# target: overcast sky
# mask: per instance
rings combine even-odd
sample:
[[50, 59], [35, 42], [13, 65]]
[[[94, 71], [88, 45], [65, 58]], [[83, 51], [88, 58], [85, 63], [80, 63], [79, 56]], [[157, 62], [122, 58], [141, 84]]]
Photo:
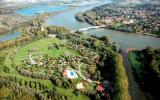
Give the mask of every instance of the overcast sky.
[[[73, 1], [71, 0], [0, 0], [0, 1], [5, 2], [33, 2], [46, 1]], [[93, 1], [95, 0], [90, 0]]]
[[[59, 1], [59, 0], [2, 0], [2, 2], [8, 3], [8, 2], [39, 2], [39, 1]], [[1, 0], [0, 0], [1, 1]]]

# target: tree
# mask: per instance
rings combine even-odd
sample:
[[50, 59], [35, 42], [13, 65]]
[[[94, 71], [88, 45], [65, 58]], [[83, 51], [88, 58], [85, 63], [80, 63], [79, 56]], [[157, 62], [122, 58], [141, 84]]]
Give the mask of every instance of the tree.
[[99, 70], [94, 74], [93, 79], [96, 80], [101, 80], [102, 78]]
[[62, 85], [62, 83], [60, 79], [58, 77], [55, 81], [55, 85], [59, 87], [63, 86]]
[[80, 95], [80, 91], [78, 89], [74, 89], [73, 93], [77, 96]]
[[153, 48], [148, 46], [147, 48], [146, 46], [146, 49], [144, 51], [147, 56], [149, 56], [153, 55], [154, 51], [153, 52]]
[[109, 43], [109, 37], [107, 36], [103, 36], [99, 38], [101, 39], [100, 40], [104, 41], [104, 42], [107, 46]]
[[3, 70], [5, 73], [9, 73], [10, 71], [10, 70], [7, 66], [3, 66]]

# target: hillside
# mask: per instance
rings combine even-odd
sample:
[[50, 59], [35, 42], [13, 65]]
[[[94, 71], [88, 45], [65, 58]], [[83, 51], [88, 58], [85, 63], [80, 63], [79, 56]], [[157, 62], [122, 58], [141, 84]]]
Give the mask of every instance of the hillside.
[[[11, 99], [12, 97], [23, 100], [27, 99], [44, 99], [67, 100], [78, 100], [109, 99], [107, 100], [114, 99], [119, 100], [130, 99], [128, 92], [128, 81], [123, 64], [122, 57], [117, 53], [115, 45], [110, 44], [107, 36], [100, 37], [90, 36], [79, 32], [77, 33], [73, 33], [65, 27], [50, 26], [44, 27], [35, 27], [39, 24], [34, 24], [28, 29], [23, 31], [23, 36], [11, 41], [3, 42], [0, 46], [0, 66], [0, 81], [1, 79], [0, 86], [0, 99]], [[5, 92], [1, 91], [5, 88]]]

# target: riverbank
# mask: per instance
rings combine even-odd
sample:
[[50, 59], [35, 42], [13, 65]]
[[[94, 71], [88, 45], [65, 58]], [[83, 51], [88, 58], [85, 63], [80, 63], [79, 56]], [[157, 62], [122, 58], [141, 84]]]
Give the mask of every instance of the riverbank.
[[158, 74], [159, 76], [159, 71], [155, 70], [158, 68], [158, 65], [157, 65], [160, 59], [157, 57], [160, 55], [159, 49], [154, 49], [150, 47], [148, 47], [142, 50], [130, 50], [129, 55], [129, 59], [131, 63], [131, 65], [135, 75], [135, 78], [137, 82], [139, 85], [139, 86], [144, 92], [148, 99], [153, 100], [158, 100], [159, 96], [160, 95], [156, 92], [154, 92], [159, 90], [158, 85], [159, 87], [159, 81], [156, 80], [159, 80]]
[[[25, 4], [27, 5], [12, 5], [8, 7], [8, 8], [4, 6], [0, 7], [1, 8], [3, 8], [0, 11], [0, 35], [2, 35], [9, 32], [13, 31], [17, 31], [16, 30], [21, 28], [24, 27], [24, 28], [30, 26], [35, 19], [39, 19], [43, 21], [41, 23], [46, 20], [49, 16], [51, 16], [67, 11], [72, 9], [76, 7], [74, 7], [68, 6], [63, 8], [63, 6], [61, 10], [58, 10], [59, 5], [57, 4], [52, 5], [54, 4], [51, 5], [53, 6], [45, 4], [41, 5], [43, 4], [37, 4], [36, 7], [37, 10], [39, 6], [45, 6], [46, 8], [45, 10], [47, 11], [35, 13], [35, 15], [33, 16], [28, 15], [29, 14], [28, 11], [31, 12], [27, 9], [33, 10], [31, 9], [35, 9], [34, 6], [36, 4], [30, 4], [32, 5]], [[26, 13], [27, 15], [23, 15], [22, 13]], [[47, 9], [47, 7], [48, 7], [50, 8]], [[20, 11], [19, 13], [17, 12]], [[51, 8], [51, 12], [50, 10]]]
[[[160, 32], [159, 28], [158, 19], [159, 18], [157, 14], [158, 10], [157, 6], [155, 5], [151, 11], [151, 4], [140, 4], [134, 5], [131, 7], [128, 5], [125, 6], [116, 4], [116, 5], [107, 4], [105, 5], [99, 6], [84, 12], [77, 13], [75, 16], [76, 19], [81, 22], [86, 22], [92, 25], [98, 26], [103, 25], [105, 25], [107, 29], [111, 29], [123, 32], [130, 33], [136, 33], [151, 36], [156, 37], [160, 37]], [[154, 5], [153, 3], [152, 7]]]
[[33, 18], [30, 18], [23, 16], [20, 15], [15, 13], [16, 10], [18, 9], [27, 8], [33, 6], [33, 4], [20, 4], [22, 5], [18, 4], [2, 4], [4, 5], [0, 5], [0, 28], [1, 32], [0, 30], [0, 35], [3, 34], [13, 31], [14, 31], [20, 27], [24, 25], [30, 20]]
[[[134, 34], [139, 34], [149, 36], [160, 38], [160, 36], [158, 35], [147, 33], [137, 32], [135, 33], [123, 31], [116, 29], [111, 28], [112, 27], [108, 26], [102, 28], [109, 29], [117, 31], [126, 33], [131, 34], [129, 33]], [[97, 26], [106, 26], [104, 24], [95, 22], [96, 21], [90, 20], [89, 21], [84, 19], [83, 19], [78, 16], [80, 15], [75, 15], [75, 19], [80, 22], [86, 22], [90, 24], [90, 25]], [[78, 14], [79, 14], [79, 13], [78, 12]]]
[[139, 87], [136, 81], [135, 80], [134, 73], [133, 73], [131, 65], [129, 60], [129, 56], [127, 52], [128, 51], [122, 50], [120, 51], [122, 52], [120, 52], [123, 57], [123, 62], [124, 60], [123, 64], [124, 62], [125, 71], [128, 77], [129, 83], [129, 93], [131, 97], [132, 100], [147, 100], [147, 97], [146, 99], [145, 95]]
[[[56, 15], [64, 12], [69, 11], [74, 9], [74, 7], [70, 7], [72, 8], [62, 11], [56, 12], [52, 12], [40, 14], [34, 17], [32, 17], [33, 19], [29, 21], [24, 24], [25, 23], [22, 23], [17, 26], [20, 26], [13, 29], [12, 28], [12, 32], [10, 32], [6, 31], [5, 33], [1, 34], [0, 35], [0, 42], [6, 42], [6, 41], [14, 39], [18, 37], [19, 39], [20, 37], [19, 38], [20, 34], [22, 37], [22, 35], [24, 32], [23, 28], [24, 29], [25, 29], [29, 28], [32, 23], [33, 25], [33, 21], [38, 20], [39, 20], [40, 23], [43, 27], [43, 25], [48, 18], [48, 17]], [[16, 32], [20, 33], [18, 34], [13, 34]]]
[[160, 36], [158, 35], [147, 33], [137, 33], [135, 34], [140, 34], [150, 36], [160, 38]]

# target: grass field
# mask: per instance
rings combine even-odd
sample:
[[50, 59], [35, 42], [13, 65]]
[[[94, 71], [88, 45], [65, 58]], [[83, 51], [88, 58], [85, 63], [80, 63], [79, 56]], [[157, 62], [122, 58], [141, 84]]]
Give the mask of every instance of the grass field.
[[140, 55], [141, 56], [139, 52], [141, 51], [130, 51], [129, 56], [130, 61], [132, 66], [134, 70], [138, 76], [139, 77], [141, 77], [140, 72], [141, 74], [141, 64], [142, 64], [140, 60], [139, 59]]
[[18, 64], [17, 65], [21, 64], [21, 60], [24, 59], [28, 58], [29, 53], [28, 50], [37, 50], [37, 52], [41, 52], [43, 55], [47, 55], [46, 54], [51, 57], [55, 57], [62, 56], [66, 53], [64, 52], [68, 52], [72, 55], [78, 55], [78, 52], [75, 51], [71, 49], [65, 48], [67, 47], [61, 47], [61, 45], [58, 51], [56, 48], [55, 48], [48, 50], [48, 47], [54, 43], [59, 44], [64, 44], [64, 46], [66, 42], [64, 41], [62, 41], [56, 38], [45, 38], [40, 40], [39, 40], [26, 45], [18, 50], [18, 51], [14, 57], [14, 64]]
[[[41, 39], [37, 41], [32, 42], [24, 46], [10, 49], [5, 51], [6, 52], [1, 52], [1, 53], [6, 55], [4, 62], [4, 65], [8, 67], [10, 71], [8, 72], [10, 73], [1, 73], [2, 77], [3, 76], [18, 77], [16, 78], [21, 79], [29, 81], [34, 81], [39, 82], [45, 85], [48, 89], [52, 89], [53, 87], [53, 85], [50, 80], [36, 79], [32, 79], [34, 78], [27, 77], [20, 75], [14, 67], [12, 67], [12, 63], [14, 64], [21, 65], [21, 60], [27, 58], [28, 56], [28, 50], [32, 50], [31, 49], [39, 51], [37, 52], [42, 52], [43, 55], [47, 54], [49, 56], [53, 57], [57, 57], [63, 55], [61, 56], [65, 55], [65, 52], [69, 52], [72, 55], [78, 55], [78, 52], [75, 51], [64, 46], [60, 46], [58, 51], [56, 48], [54, 48], [49, 50], [48, 47], [54, 43], [58, 44], [62, 44], [65, 45], [66, 43], [66, 41], [60, 40], [56, 38], [45, 38]], [[13, 59], [13, 63], [11, 57], [11, 56], [15, 57]]]
[[[53, 85], [50, 80], [47, 80], [35, 79], [28, 77], [27, 77], [20, 75], [14, 67], [12, 67], [12, 61], [10, 57], [10, 56], [14, 54], [14, 50], [15, 52], [19, 47], [15, 48], [13, 48], [5, 51], [3, 52], [4, 51], [0, 52], [0, 53], [6, 55], [6, 57], [4, 61], [4, 64], [3, 65], [7, 66], [9, 69], [10, 70], [9, 73], [0, 73], [1, 76], [5, 76], [16, 77], [19, 79], [22, 79], [28, 81], [32, 81], [39, 82], [45, 85], [48, 89], [52, 89]], [[2, 67], [1, 65], [0, 67]]]
[[[15, 51], [18, 47], [17, 48], [13, 48], [5, 51], [6, 52], [2, 52], [2, 53], [6, 55], [4, 62], [4, 65], [8, 67], [10, 70], [10, 72], [8, 73], [14, 74], [18, 74], [18, 73], [12, 66], [12, 61], [10, 57], [13, 55], [13, 51]], [[5, 54], [5, 53], [6, 53], [7, 54]]]
[[126, 75], [125, 69], [123, 63], [123, 59], [121, 55], [117, 54], [116, 53], [114, 58], [115, 64], [115, 69], [116, 67], [115, 73], [116, 77], [115, 80], [116, 78], [115, 82], [115, 86], [117, 90], [117, 93], [115, 94], [117, 94], [114, 98], [114, 100], [131, 100], [131, 98], [128, 92], [129, 92], [128, 89], [129, 91], [129, 86], [127, 74]]
[[39, 82], [46, 86], [48, 89], [52, 89], [53, 87], [53, 85], [50, 80], [36, 79], [35, 79], [28, 77], [23, 76], [19, 74], [13, 74], [1, 73], [1, 76], [5, 76], [16, 77], [19, 79], [22, 79], [28, 81], [32, 81]]
[[[60, 87], [55, 84], [51, 82], [51, 80], [50, 76], [47, 76], [47, 78], [39, 77], [32, 78], [32, 76], [28, 76], [28, 78], [26, 74], [21, 73], [21, 68], [26, 69], [29, 71], [37, 73], [47, 73], [48, 75], [57, 76], [55, 75], [62, 77], [61, 74], [62, 71], [59, 71], [59, 68], [58, 70], [56, 65], [55, 69], [57, 70], [54, 70], [54, 66], [52, 66], [50, 67], [51, 64], [46, 64], [46, 66], [36, 66], [32, 67], [28, 66], [26, 66], [31, 64], [30, 63], [29, 55], [32, 54], [32, 58], [38, 62], [39, 58], [39, 57], [47, 55], [51, 57], [57, 57], [69, 55], [75, 56], [79, 55], [78, 51], [72, 50], [74, 49], [69, 49], [67, 45], [67, 41], [65, 40], [60, 40], [57, 38], [42, 38], [40, 39], [35, 41], [30, 41], [30, 43], [13, 48], [6, 51], [5, 50], [6, 54], [4, 57], [5, 59], [3, 63], [9, 70], [9, 72], [4, 71], [0, 72], [0, 76], [9, 78], [9, 79], [11, 82], [24, 85], [24, 84], [20, 83], [22, 82], [22, 80], [26, 82], [27, 80], [27, 84], [30, 83], [31, 85], [30, 87], [39, 91], [43, 91], [43, 90], [35, 88], [34, 85], [32, 87], [32, 83], [32, 82], [37, 84], [43, 85], [44, 90], [51, 90], [55, 91], [60, 94], [67, 96], [68, 100], [90, 100], [89, 96], [85, 94], [81, 93], [78, 93], [76, 96], [74, 93], [74, 89], [76, 89], [76, 87], [68, 89], [64, 88], [65, 87]], [[95, 84], [86, 84], [84, 83], [85, 89], [88, 91], [95, 91]], [[82, 63], [81, 70], [83, 75], [86, 76], [88, 75], [87, 69], [87, 65], [89, 64]], [[84, 80], [81, 79], [83, 78], [78, 77], [80, 78], [76, 79], [76, 83], [75, 84], [82, 82], [83, 84]], [[98, 40], [96, 42], [96, 46], [99, 46], [103, 44], [103, 42]], [[73, 66], [78, 68], [78, 64], [80, 63], [74, 62], [73, 63], [77, 66]], [[83, 38], [85, 39], [88, 37], [84, 35], [83, 35], [79, 38]], [[22, 65], [22, 60], [24, 60], [27, 62], [25, 66], [23, 62], [23, 64]], [[43, 61], [41, 62], [46, 61], [47, 58], [45, 58], [40, 60]], [[57, 44], [59, 48], [59, 49], [56, 48]], [[3, 54], [3, 52], [0, 52], [1, 53]], [[70, 64], [69, 66], [66, 67], [70, 67]], [[56, 90], [53, 89], [57, 88], [56, 89]], [[62, 66], [57, 66], [60, 67]]]
[[61, 88], [57, 88], [57, 91], [62, 94], [67, 96], [68, 98], [68, 100], [91, 100], [86, 96], [81, 94], [77, 96], [75, 96], [74, 92], [73, 94], [73, 89], [67, 89]]

